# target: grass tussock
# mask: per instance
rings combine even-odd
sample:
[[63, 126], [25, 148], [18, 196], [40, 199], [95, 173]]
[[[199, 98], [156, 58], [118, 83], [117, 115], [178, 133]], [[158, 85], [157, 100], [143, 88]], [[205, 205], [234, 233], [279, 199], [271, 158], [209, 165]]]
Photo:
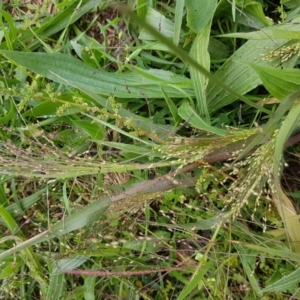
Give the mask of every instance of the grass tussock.
[[0, 299], [7, 299], [221, 299], [299, 299], [299, 292], [299, 171], [299, 42], [300, 18], [297, 1], [281, 1], [277, 4], [266, 1], [148, 1], [142, 0], [113, 3], [109, 1], [85, 0], [72, 2], [30, 1], [1, 1], [0, 64], [0, 165]]

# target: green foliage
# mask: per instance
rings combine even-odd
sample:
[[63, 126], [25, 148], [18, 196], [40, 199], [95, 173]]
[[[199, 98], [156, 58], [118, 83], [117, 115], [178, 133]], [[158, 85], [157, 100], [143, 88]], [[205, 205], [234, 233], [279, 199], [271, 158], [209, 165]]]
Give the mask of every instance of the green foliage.
[[209, 23], [213, 16], [215, 10], [217, 6], [217, 2], [216, 0], [210, 1], [203, 1], [187, 0], [185, 4], [186, 4], [187, 14], [187, 23], [188, 27], [194, 31], [196, 33], [197, 33]]
[[280, 180], [285, 168], [285, 147], [299, 141], [299, 40], [300, 18], [297, 1], [283, 1], [277, 6], [268, 1], [128, 1], [128, 7], [118, 4], [110, 8], [108, 1], [82, 0], [56, 3], [44, 0], [43, 5], [1, 3], [0, 59], [1, 67], [0, 88], [1, 96], [0, 119], [0, 262], [1, 298], [7, 299], [216, 299], [286, 299], [298, 296], [299, 237], [298, 206], [287, 195], [298, 195], [297, 187]]

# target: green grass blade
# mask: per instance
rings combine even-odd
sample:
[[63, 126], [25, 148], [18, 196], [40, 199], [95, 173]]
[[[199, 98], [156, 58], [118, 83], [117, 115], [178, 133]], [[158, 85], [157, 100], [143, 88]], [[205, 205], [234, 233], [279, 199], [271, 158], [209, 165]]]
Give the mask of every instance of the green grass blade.
[[82, 130], [84, 132], [89, 135], [92, 139], [98, 140], [102, 140], [103, 139], [105, 134], [105, 130], [104, 127], [99, 124], [92, 123], [91, 120], [87, 119], [83, 119], [81, 120], [72, 120], [72, 123]]
[[164, 97], [164, 98], [172, 116], [175, 123], [175, 126], [179, 124], [181, 121], [182, 120], [179, 115], [178, 112], [177, 106], [175, 104], [172, 100], [164, 90], [162, 86], [162, 90]]
[[42, 188], [44, 189], [41, 189], [31, 195], [20, 200], [19, 203], [13, 203], [6, 207], [6, 209], [13, 217], [17, 217], [23, 214], [25, 210], [31, 207], [40, 200], [41, 195], [47, 191], [47, 188]]
[[217, 6], [217, 0], [209, 0], [211, 1], [203, 0], [186, 0], [185, 3], [186, 3], [187, 13], [187, 21], [188, 27], [192, 29], [194, 32], [198, 33], [212, 18], [215, 10]]
[[235, 0], [233, 0], [231, 4], [232, 8], [232, 14], [233, 22], [237, 21], [236, 20], [236, 5]]
[[[13, 45], [16, 39], [17, 35], [17, 30], [15, 26], [14, 22], [12, 18], [8, 12], [1, 10], [0, 13], [1, 17], [0, 20], [0, 24], [2, 28], [2, 30], [4, 34], [8, 49], [11, 50], [13, 49]], [[3, 21], [2, 18], [2, 17], [5, 19], [9, 26], [6, 26]]]
[[184, 101], [180, 107], [179, 106], [178, 112], [182, 119], [186, 120], [186, 122], [190, 124], [195, 128], [197, 128], [201, 130], [213, 133], [219, 135], [225, 135], [226, 131], [220, 128], [218, 128], [211, 126], [200, 117], [197, 113], [190, 105], [188, 101]]
[[238, 247], [239, 255], [240, 258], [245, 272], [251, 285], [251, 289], [257, 296], [260, 292], [260, 288], [258, 284], [257, 280], [253, 274], [255, 266], [256, 255], [250, 255], [252, 254], [249, 250], [247, 251], [240, 246]]
[[273, 136], [274, 130], [277, 129], [283, 117], [286, 113], [288, 111], [292, 108], [294, 101], [300, 96], [300, 92], [298, 91], [286, 97], [280, 104], [273, 115], [271, 116], [266, 124], [262, 126], [262, 132], [256, 135], [245, 148], [241, 153], [240, 156], [241, 157], [258, 145], [262, 143], [267, 139], [271, 139]]
[[300, 38], [300, 32], [296, 30], [285, 29], [283, 28], [289, 27], [291, 26], [287, 24], [282, 24], [277, 30], [276, 26], [269, 29], [265, 29], [261, 31], [249, 32], [247, 32], [243, 33], [243, 32], [220, 35], [217, 35], [221, 37], [236, 38], [241, 38], [251, 40], [263, 40], [278, 39], [295, 40], [299, 40]]
[[[252, 40], [248, 41], [235, 52], [218, 70], [215, 74], [215, 77], [220, 80], [238, 93], [243, 95], [256, 87], [262, 83], [258, 75], [252, 67], [240, 63], [243, 62], [253, 63], [260, 66], [273, 66], [278, 65], [281, 61], [281, 57], [271, 60], [261, 59], [272, 51], [271, 50], [277, 49], [286, 43], [287, 39], [276, 40], [276, 44], [273, 39], [269, 38], [265, 40]], [[210, 112], [214, 112], [222, 107], [231, 103], [237, 99], [232, 93], [228, 94], [224, 93], [224, 89], [214, 81], [210, 79], [207, 89], [207, 99], [209, 110]], [[296, 23], [286, 25], [286, 28], [290, 30], [300, 30], [299, 18], [296, 18]]]
[[176, 3], [175, 11], [174, 28], [173, 41], [174, 45], [178, 45], [180, 40], [181, 30], [183, 15], [184, 11], [184, 7], [185, 1], [183, 0], [177, 0]]
[[64, 274], [60, 274], [56, 275], [57, 274], [51, 274], [50, 276], [49, 285], [46, 297], [46, 300], [63, 299], [63, 293], [66, 288], [65, 285], [65, 281]]
[[56, 262], [55, 266], [53, 269], [52, 274], [60, 273], [66, 270], [72, 270], [77, 268], [87, 261], [88, 259], [88, 257], [86, 256], [80, 255], [76, 255], [65, 259], [62, 259]]
[[[190, 66], [190, 73], [194, 88], [196, 96], [197, 102], [196, 109], [200, 117], [204, 119], [210, 125], [210, 118], [207, 104], [206, 95], [206, 90], [208, 83], [208, 78], [192, 66]], [[198, 33], [193, 43], [190, 53], [191, 57], [200, 64], [208, 71], [210, 71], [210, 56], [208, 52], [208, 47], [210, 34], [211, 22], [208, 22]]]
[[[137, 128], [139, 128], [145, 131], [146, 132], [150, 133], [154, 130], [157, 136], [161, 141], [165, 141], [170, 135], [172, 133], [173, 127], [166, 125], [155, 124], [155, 123], [146, 118], [144, 118], [123, 108], [119, 108], [118, 112], [120, 116], [124, 119], [129, 119], [132, 121], [132, 125]], [[95, 101], [96, 105], [99, 105], [107, 109], [109, 112], [114, 113], [114, 111], [110, 104], [108, 102], [106, 98], [100, 96], [90, 92], [86, 90], [82, 91], [84, 92], [88, 95]], [[165, 94], [164, 90], [162, 89], [163, 90], [163, 94]]]
[[279, 280], [273, 284], [261, 290], [260, 295], [264, 294], [262, 293], [277, 292], [282, 291], [290, 289], [294, 290], [295, 288], [295, 286], [297, 286], [300, 280], [300, 268], [295, 271]]
[[[163, 15], [163, 14], [152, 8], [148, 7], [148, 10], [146, 18], [147, 23], [148, 23], [155, 28], [166, 38], [173, 38], [174, 34], [174, 23]], [[142, 28], [138, 37], [142, 40], [152, 41], [156, 39], [155, 36], [151, 35], [148, 31], [143, 28]]]
[[204, 277], [207, 272], [211, 269], [213, 264], [209, 262], [203, 262], [205, 263], [200, 263], [193, 275], [192, 279], [190, 281], [185, 287], [179, 295], [177, 299], [178, 300], [183, 300], [188, 299], [188, 297], [197, 286], [197, 285], [201, 285], [202, 278]]
[[98, 144], [107, 146], [113, 148], [121, 150], [123, 152], [132, 153], [140, 155], [143, 155], [157, 157], [162, 157], [163, 155], [162, 153], [156, 152], [152, 149], [151, 148], [147, 148], [144, 146], [139, 146], [130, 144], [120, 143], [121, 142], [94, 141], [95, 142]]
[[13, 217], [12, 216], [3, 205], [0, 205], [0, 216], [1, 218], [4, 222], [6, 226], [10, 231], [13, 235], [17, 233], [18, 231], [18, 226]]
[[250, 64], [252, 68], [256, 71], [265, 87], [273, 96], [279, 99], [282, 99], [292, 93], [300, 89], [300, 73], [299, 69], [282, 69], [271, 67], [261, 66], [253, 64]]
[[[97, 277], [90, 277], [88, 276], [84, 278], [84, 288], [85, 290], [84, 295], [84, 299], [87, 300], [96, 300], [96, 296], [95, 298], [96, 292], [100, 293], [98, 292], [100, 291], [96, 290]], [[98, 268], [96, 267], [98, 266], [94, 266], [94, 269]]]
[[[39, 261], [35, 254], [31, 248], [28, 247], [20, 249], [22, 255], [22, 259], [26, 265], [29, 269], [32, 277], [36, 279], [39, 283], [42, 294], [46, 295], [47, 288], [45, 280], [41, 275], [41, 266]], [[0, 208], [0, 215], [2, 219], [5, 223], [7, 227], [11, 232], [12, 235], [17, 243], [17, 247], [23, 244], [22, 239], [23, 241], [23, 235], [20, 230], [18, 225], [10, 213], [1, 205]], [[0, 255], [5, 252], [4, 250]]]
[[61, 112], [60, 116], [64, 116], [71, 115], [78, 113], [81, 111], [80, 107], [74, 105], [74, 102], [70, 101], [65, 101], [67, 100], [62, 98], [64, 97], [59, 97], [57, 102], [49, 101], [41, 101], [43, 102], [37, 104], [33, 107], [26, 111], [21, 115], [24, 117], [37, 117], [42, 116], [57, 115], [57, 113], [59, 109], [63, 105], [61, 101], [65, 103], [69, 102], [72, 105], [68, 105], [68, 107]]
[[29, 247], [48, 240], [54, 237], [58, 237], [84, 227], [92, 221], [97, 220], [107, 208], [110, 203], [110, 197], [105, 197], [100, 200], [94, 202], [88, 206], [83, 209], [78, 211], [55, 224], [51, 228], [46, 231], [31, 238], [25, 241], [20, 243], [14, 247], [1, 253], [0, 256], [0, 261], [7, 257], [19, 251], [21, 251]]
[[273, 193], [273, 197], [278, 210], [284, 223], [289, 236], [291, 241], [292, 246], [298, 254], [300, 251], [300, 225], [298, 219], [294, 217], [298, 214], [297, 213], [291, 200], [286, 196], [281, 187], [280, 179], [280, 175], [283, 169], [282, 162], [282, 156], [285, 142], [298, 124], [300, 120], [300, 104], [297, 104], [291, 109], [289, 113], [285, 118], [281, 127], [276, 137], [276, 142], [274, 152], [274, 161], [273, 165], [274, 171], [274, 181], [276, 193]]
[[253, 244], [245, 243], [241, 242], [243, 243], [237, 243], [240, 244], [244, 247], [255, 250], [259, 253], [265, 253], [272, 257], [277, 258], [275, 257], [280, 257], [283, 259], [287, 260], [291, 259], [292, 260], [299, 261], [300, 257], [300, 255], [294, 252], [287, 248], [280, 249], [275, 249], [275, 247], [274, 245], [266, 246], [261, 246]]
[[99, 123], [106, 126], [110, 128], [116, 132], [118, 132], [125, 136], [127, 136], [146, 145], [149, 146], [153, 145], [152, 144], [152, 142], [150, 142], [143, 140], [138, 137], [134, 136], [131, 134], [121, 129], [114, 125], [97, 118], [92, 116], [87, 115], [89, 114], [83, 114], [85, 115], [93, 120], [95, 121], [93, 122]]
[[[174, 45], [172, 41], [165, 38], [166, 37], [150, 25], [145, 21], [139, 18], [133, 13], [124, 8], [123, 12], [129, 15], [134, 20], [139, 24], [142, 24], [145, 29], [153, 36], [157, 38], [157, 40], [164, 44], [172, 51], [176, 54], [186, 63], [194, 67], [203, 74], [210, 80], [211, 86], [210, 90], [213, 91], [213, 86], [218, 89], [220, 94], [225, 95], [224, 90], [228, 92], [230, 97], [226, 102], [224, 100], [220, 101], [217, 98], [218, 108], [219, 108], [232, 102], [236, 99], [240, 99], [249, 105], [256, 108], [260, 111], [263, 111], [269, 114], [270, 112], [262, 107], [257, 105], [251, 101], [246, 97], [242, 95], [233, 88], [228, 86], [228, 84], [224, 84], [224, 72], [227, 77], [230, 73], [222, 71], [223, 73], [221, 78], [217, 76], [213, 75], [191, 57], [182, 49]], [[215, 103], [212, 103], [213, 98], [211, 94], [209, 100], [214, 107], [210, 107], [209, 111], [211, 112], [216, 110]], [[251, 53], [254, 51], [251, 49]], [[257, 79], [259, 77], [256, 75]], [[240, 75], [235, 76], [241, 76]]]
[[145, 18], [147, 14], [148, 4], [148, 0], [137, 0], [136, 6], [137, 8], [137, 15], [142, 18]]
[[121, 74], [110, 73], [103, 70], [99, 71], [90, 67], [79, 60], [69, 55], [53, 53], [30, 53], [10, 51], [0, 51], [0, 54], [19, 65], [56, 82], [66, 85], [68, 85], [97, 94], [108, 96], [112, 95], [123, 98], [142, 98], [144, 94], [149, 98], [163, 98], [163, 94], [159, 88], [161, 84], [170, 97], [183, 97], [181, 93], [171, 85], [181, 86], [189, 95], [193, 96], [192, 86], [190, 80], [184, 77], [168, 71], [160, 70], [138, 70]]
[[9, 104], [9, 109], [6, 114], [2, 117], [0, 117], [0, 124], [6, 124], [14, 118], [16, 110], [15, 108], [15, 104], [13, 100], [11, 99], [8, 100], [8, 101], [10, 105]]
[[[54, 15], [49, 16], [43, 20], [38, 28], [27, 29], [23, 30], [19, 30], [20, 36], [15, 41], [14, 46], [14, 50], [24, 46], [24, 44], [30, 44], [29, 47], [32, 51], [33, 50], [40, 46], [40, 41], [36, 39], [33, 39], [34, 35], [37, 35], [41, 37], [46, 38], [66, 28], [75, 22], [88, 12], [98, 6], [104, 1], [101, 0], [84, 0], [80, 1], [74, 1], [68, 6]], [[12, 48], [8, 48], [7, 41], [0, 44], [0, 49], [6, 50]], [[34, 30], [34, 33], [31, 31]]]

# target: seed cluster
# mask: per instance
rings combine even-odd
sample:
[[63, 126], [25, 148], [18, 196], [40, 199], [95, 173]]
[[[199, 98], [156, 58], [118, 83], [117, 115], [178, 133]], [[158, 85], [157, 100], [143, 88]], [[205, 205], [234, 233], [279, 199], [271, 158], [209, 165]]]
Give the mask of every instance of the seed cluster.
[[227, 204], [225, 209], [230, 209], [230, 214], [234, 217], [239, 215], [243, 206], [248, 204], [251, 199], [255, 201], [255, 207], [253, 211], [252, 218], [253, 218], [258, 205], [259, 205], [262, 194], [267, 195], [268, 200], [269, 199], [268, 195], [275, 192], [273, 177], [273, 156], [275, 144], [275, 139], [271, 139], [270, 141], [260, 146], [253, 154], [243, 161], [236, 163], [232, 176], [236, 169], [239, 169], [238, 179], [231, 186], [225, 199]]
[[187, 164], [195, 162], [204, 159], [206, 155], [214, 151], [224, 149], [228, 146], [232, 144], [246, 139], [255, 133], [258, 129], [242, 130], [238, 129], [228, 128], [228, 134], [223, 137], [205, 137], [191, 137], [187, 138], [179, 137], [174, 137], [169, 140], [167, 144], [158, 148], [158, 151], [164, 154], [164, 159], [171, 160], [177, 159], [177, 162], [181, 164], [180, 168]]
[[280, 58], [281, 62], [284, 62], [288, 60], [294, 55], [300, 56], [300, 43], [295, 43], [295, 44], [287, 46], [279, 47], [281, 48], [272, 51], [267, 54], [265, 54], [262, 56], [262, 60], [271, 61]]

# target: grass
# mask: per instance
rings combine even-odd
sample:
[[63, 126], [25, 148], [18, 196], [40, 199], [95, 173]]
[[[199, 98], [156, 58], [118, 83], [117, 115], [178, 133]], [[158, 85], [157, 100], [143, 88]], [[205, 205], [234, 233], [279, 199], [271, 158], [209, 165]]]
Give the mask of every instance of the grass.
[[0, 45], [1, 70], [0, 145], [0, 243], [0, 299], [291, 299], [299, 299], [299, 182], [297, 178], [299, 163], [299, 38], [300, 20], [297, 1], [280, 1], [276, 4], [268, 1], [148, 1], [142, 0], [113, 3], [109, 1], [87, 0], [68, 2], [46, 1], [32, 5], [20, 0], [12, 2], [2, 1]]

